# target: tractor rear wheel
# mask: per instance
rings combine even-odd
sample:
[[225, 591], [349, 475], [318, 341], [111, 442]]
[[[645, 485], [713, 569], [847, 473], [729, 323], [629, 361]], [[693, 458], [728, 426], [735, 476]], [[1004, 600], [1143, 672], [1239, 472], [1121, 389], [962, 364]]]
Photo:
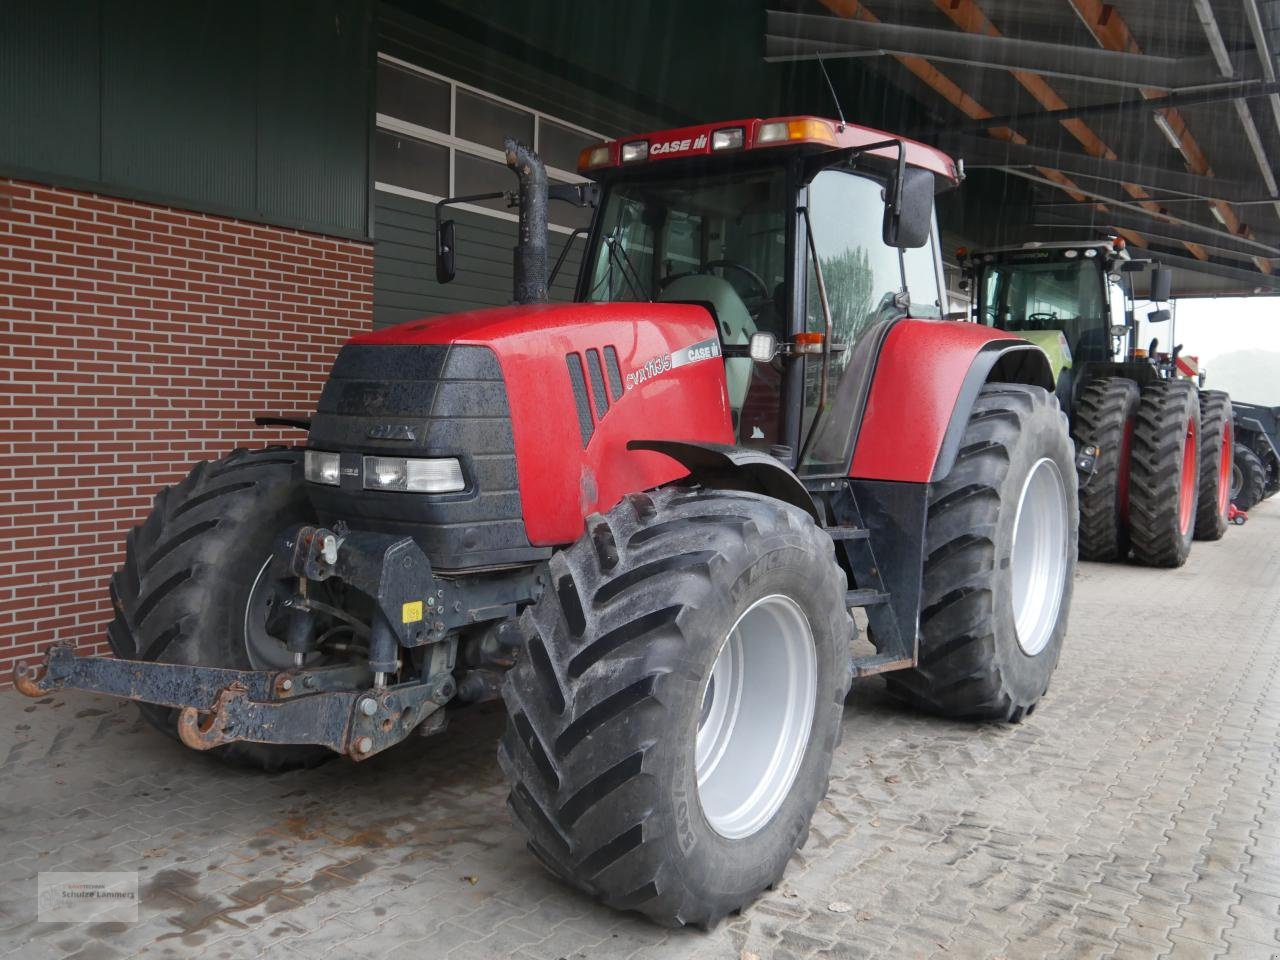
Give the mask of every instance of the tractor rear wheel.
[[851, 676], [852, 621], [844, 604], [847, 585], [829, 537], [799, 508], [750, 493], [669, 489], [630, 497], [605, 516], [590, 516], [585, 537], [550, 560], [550, 586], [521, 620], [527, 647], [505, 679], [503, 691], [510, 719], [498, 755], [510, 785], [509, 804], [533, 854], [558, 877], [620, 909], [636, 910], [663, 924], [709, 926], [745, 906], [780, 878], [789, 859], [807, 837], [811, 817], [823, 797]]
[[1229, 394], [1219, 391], [1200, 391], [1200, 448], [1198, 501], [1194, 534], [1196, 540], [1220, 540], [1229, 526], [1228, 522], [1234, 455], [1232, 407]]
[[[312, 519], [301, 477], [301, 449], [276, 447], [253, 451], [237, 450], [219, 461], [198, 463], [181, 483], [158, 492], [148, 519], [128, 533], [124, 563], [111, 578], [110, 589], [115, 616], [107, 631], [112, 651], [121, 658], [239, 669], [285, 668], [291, 663], [285, 646], [265, 631], [275, 586], [265, 576], [276, 533], [290, 525]], [[336, 755], [326, 748], [236, 742], [214, 748], [209, 753], [233, 764], [273, 771], [312, 766]], [[138, 704], [143, 715], [153, 726], [176, 739], [177, 710], [150, 704]]]
[[1128, 512], [1130, 451], [1140, 392], [1136, 383], [1126, 378], [1105, 378], [1092, 381], [1085, 386], [1075, 412], [1072, 434], [1078, 449], [1092, 445], [1098, 450], [1094, 475], [1079, 489], [1079, 559], [1094, 561], [1111, 561], [1125, 559], [1129, 550]]
[[1242, 444], [1235, 444], [1234, 449], [1234, 457], [1231, 495], [1231, 499], [1239, 510], [1248, 511], [1265, 497], [1265, 471], [1261, 459], [1250, 449]]
[[1199, 490], [1200, 440], [1200, 412], [1198, 391], [1191, 382], [1182, 379], [1152, 382], [1143, 389], [1135, 429], [1130, 468], [1130, 518], [1131, 540], [1135, 559], [1145, 565], [1161, 567], [1180, 567], [1188, 556], [1193, 539]]
[[1053, 396], [1039, 387], [1009, 384], [985, 385], [975, 402], [954, 468], [945, 478], [931, 484], [925, 532], [925, 556], [918, 667], [886, 675], [890, 690], [909, 702], [936, 713], [957, 718], [1018, 721], [1033, 710], [1047, 689], [1065, 634], [1077, 553], [1076, 475], [1074, 457], [1065, 418]]

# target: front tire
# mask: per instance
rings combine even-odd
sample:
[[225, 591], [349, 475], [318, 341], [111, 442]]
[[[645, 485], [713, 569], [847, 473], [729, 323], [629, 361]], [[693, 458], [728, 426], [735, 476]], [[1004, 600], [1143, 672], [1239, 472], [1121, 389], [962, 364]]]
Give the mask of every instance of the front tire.
[[1138, 384], [1124, 378], [1103, 378], [1087, 383], [1075, 412], [1072, 434], [1078, 449], [1091, 445], [1098, 449], [1094, 474], [1079, 491], [1079, 559], [1093, 561], [1112, 561], [1125, 559], [1129, 550], [1128, 511], [1130, 450], [1139, 401]]
[[[148, 519], [127, 534], [125, 562], [112, 577], [110, 587], [115, 616], [108, 628], [109, 643], [116, 656], [128, 659], [242, 669], [264, 668], [249, 652], [264, 647], [266, 610], [257, 603], [257, 586], [278, 531], [313, 518], [301, 480], [301, 449], [276, 447], [254, 451], [236, 450], [220, 461], [198, 463], [181, 483], [159, 491]], [[324, 747], [233, 742], [207, 752], [232, 764], [272, 771], [313, 766], [336, 755]], [[139, 703], [141, 714], [156, 728], [177, 740], [177, 709]], [[262, 624], [247, 614], [251, 609], [261, 612]]]
[[1167, 380], [1150, 383], [1142, 391], [1130, 465], [1130, 528], [1134, 557], [1140, 563], [1150, 566], [1173, 568], [1184, 564], [1192, 546], [1199, 492], [1200, 408], [1198, 391], [1190, 381]]
[[1034, 710], [1048, 687], [1065, 636], [1077, 553], [1076, 473], [1066, 420], [1054, 397], [1039, 387], [994, 383], [983, 388], [974, 405], [956, 463], [945, 479], [931, 483], [925, 533], [925, 557], [918, 666], [886, 676], [890, 690], [905, 700], [934, 713], [962, 719], [1018, 721]]
[[1237, 508], [1246, 512], [1267, 496], [1265, 492], [1265, 470], [1261, 459], [1250, 449], [1242, 444], [1235, 444], [1234, 451], [1233, 478], [1231, 497]]
[[1219, 391], [1201, 391], [1200, 396], [1200, 447], [1198, 497], [1194, 536], [1198, 540], [1212, 541], [1221, 539], [1228, 527], [1234, 454], [1233, 414], [1229, 394]]
[[664, 925], [712, 926], [774, 884], [807, 834], [812, 814], [824, 795], [851, 674], [852, 621], [844, 604], [847, 581], [835, 560], [833, 544], [804, 511], [779, 501], [746, 493], [671, 489], [631, 496], [605, 516], [588, 518], [588, 535], [550, 560], [551, 585], [522, 620], [528, 646], [503, 684], [510, 720], [498, 754], [510, 785], [509, 804], [531, 850], [554, 874], [616, 908], [636, 910]]

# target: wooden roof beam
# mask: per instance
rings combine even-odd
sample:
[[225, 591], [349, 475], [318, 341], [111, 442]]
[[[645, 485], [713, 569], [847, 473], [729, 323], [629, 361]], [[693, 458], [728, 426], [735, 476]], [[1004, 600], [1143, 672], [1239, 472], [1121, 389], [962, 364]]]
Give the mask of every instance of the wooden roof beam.
[[[1068, 0], [1082, 21], [1102, 47], [1110, 50], [1140, 55], [1143, 51], [1122, 16], [1113, 5], [1102, 0]], [[1204, 176], [1214, 176], [1212, 168], [1201, 147], [1176, 108], [1169, 108], [1161, 112], [1191, 172]], [[1220, 200], [1211, 200], [1210, 204], [1220, 220], [1232, 233], [1246, 235], [1244, 226], [1230, 204]], [[1167, 95], [1165, 90], [1144, 87], [1139, 89], [1143, 97], [1149, 100], [1157, 100]], [[1270, 274], [1272, 270], [1271, 261], [1256, 257], [1254, 261], [1260, 272]]]
[[[922, 57], [898, 54], [893, 57], [909, 71], [954, 107], [973, 120], [992, 118], [995, 114], [964, 91], [953, 80]], [[825, 7], [837, 16], [873, 23], [881, 22], [860, 0], [819, 0]], [[1059, 171], [1043, 167], [1036, 167], [1043, 177], [1051, 181], [1075, 200], [1082, 201], [1087, 199], [1071, 178]], [[996, 139], [1019, 144], [1028, 144], [1028, 139], [1007, 126], [988, 129], [989, 134]], [[1142, 247], [1147, 246], [1146, 239], [1131, 231], [1124, 231], [1123, 235], [1129, 243]]]

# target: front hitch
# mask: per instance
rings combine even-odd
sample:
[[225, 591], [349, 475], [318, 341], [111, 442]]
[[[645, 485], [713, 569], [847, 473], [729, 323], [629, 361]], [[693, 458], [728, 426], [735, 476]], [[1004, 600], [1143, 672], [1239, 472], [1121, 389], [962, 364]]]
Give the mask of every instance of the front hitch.
[[202, 751], [239, 740], [266, 744], [319, 745], [358, 760], [366, 759], [394, 744], [425, 722], [456, 694], [456, 685], [447, 659], [442, 658], [439, 670], [428, 679], [381, 687], [369, 687], [370, 673], [365, 665], [306, 669], [252, 671], [97, 657], [77, 657], [72, 643], [53, 644], [40, 663], [16, 664], [12, 675], [15, 688], [28, 697], [39, 698], [62, 689], [77, 689], [178, 709], [178, 737], [189, 747]]

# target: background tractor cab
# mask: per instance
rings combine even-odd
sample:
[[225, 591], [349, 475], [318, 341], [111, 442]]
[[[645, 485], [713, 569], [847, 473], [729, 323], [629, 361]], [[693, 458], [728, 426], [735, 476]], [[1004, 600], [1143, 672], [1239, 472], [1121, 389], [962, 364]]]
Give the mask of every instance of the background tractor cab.
[[[1082, 243], [1037, 243], [973, 253], [959, 250], [959, 258], [972, 299], [972, 318], [977, 322], [1014, 332], [1043, 348], [1053, 363], [1060, 403], [1069, 410], [1085, 382], [1099, 376], [1125, 376], [1141, 385], [1164, 375], [1159, 364], [1137, 347], [1135, 307], [1139, 292], [1136, 278], [1146, 274], [1145, 299], [1155, 305], [1166, 303], [1171, 295], [1169, 270], [1149, 260], [1131, 259], [1122, 239]], [[1167, 322], [1170, 310], [1158, 306], [1141, 319], [1148, 323]]]

